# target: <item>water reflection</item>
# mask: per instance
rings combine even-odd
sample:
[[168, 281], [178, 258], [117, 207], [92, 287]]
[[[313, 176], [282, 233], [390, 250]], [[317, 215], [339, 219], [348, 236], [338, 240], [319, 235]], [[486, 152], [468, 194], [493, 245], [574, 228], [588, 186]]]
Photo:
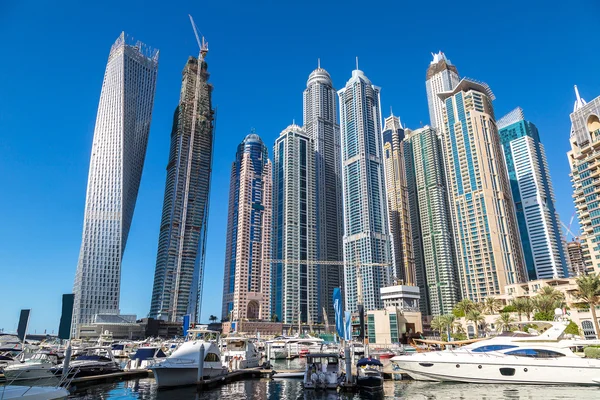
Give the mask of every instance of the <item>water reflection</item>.
[[269, 380], [265, 379], [234, 382], [205, 392], [197, 393], [195, 387], [162, 390], [158, 390], [154, 379], [141, 379], [110, 384], [99, 385], [78, 391], [68, 398], [75, 400], [109, 399], [186, 400], [272, 400], [279, 399], [302, 400], [355, 400], [378, 399], [435, 400], [455, 399], [474, 400], [525, 399], [529, 400], [576, 399], [600, 399], [600, 389], [595, 387], [535, 386], [456, 384], [406, 381], [395, 382], [385, 381], [383, 393], [375, 394], [351, 393], [338, 393], [330, 391], [304, 391], [300, 380]]

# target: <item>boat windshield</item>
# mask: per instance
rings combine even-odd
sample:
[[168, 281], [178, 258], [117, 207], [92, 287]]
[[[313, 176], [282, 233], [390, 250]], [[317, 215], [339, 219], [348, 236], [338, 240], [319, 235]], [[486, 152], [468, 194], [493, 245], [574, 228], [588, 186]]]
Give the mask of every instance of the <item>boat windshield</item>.
[[565, 354], [556, 351], [543, 349], [526, 349], [520, 348], [522, 349], [514, 350], [504, 353], [507, 355], [511, 355], [519, 357], [540, 358], [552, 358], [565, 357]]
[[101, 355], [94, 355], [83, 354], [83, 355], [78, 356], [74, 359], [80, 361], [84, 360], [89, 361], [113, 361], [109, 358]]
[[227, 349], [231, 351], [242, 351], [246, 349], [246, 342], [242, 340], [233, 340], [227, 342]]
[[124, 350], [124, 344], [113, 344], [112, 346], [112, 350]]
[[218, 339], [218, 334], [217, 332], [205, 331], [191, 331], [188, 335], [188, 340], [200, 340], [208, 342], [213, 341], [217, 341]]
[[314, 363], [315, 364], [326, 364], [331, 365], [338, 364], [338, 359], [335, 357], [308, 357], [307, 359], [307, 363], [310, 364]]
[[166, 357], [166, 356], [162, 350], [163, 349], [158, 349], [150, 347], [140, 347], [138, 349], [133, 357], [135, 359], [144, 360], [153, 359], [154, 357], [158, 358], [162, 358]]
[[487, 352], [504, 350], [513, 348], [517, 348], [519, 346], [511, 345], [507, 345], [498, 344], [494, 345], [486, 345], [475, 348], [470, 351], [475, 352], [483, 352], [481, 353]]

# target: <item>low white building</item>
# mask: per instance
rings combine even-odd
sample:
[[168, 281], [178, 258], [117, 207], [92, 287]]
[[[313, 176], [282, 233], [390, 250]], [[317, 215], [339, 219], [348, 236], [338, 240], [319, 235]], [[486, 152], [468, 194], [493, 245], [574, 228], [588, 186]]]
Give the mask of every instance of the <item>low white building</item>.
[[403, 311], [419, 311], [420, 292], [418, 286], [398, 285], [397, 285], [380, 288], [381, 298], [385, 308], [396, 307]]

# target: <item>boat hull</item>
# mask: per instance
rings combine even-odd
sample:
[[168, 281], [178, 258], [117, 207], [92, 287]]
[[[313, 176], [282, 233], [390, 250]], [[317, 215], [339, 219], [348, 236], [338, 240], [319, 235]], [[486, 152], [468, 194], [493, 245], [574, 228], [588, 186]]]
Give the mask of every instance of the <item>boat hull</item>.
[[6, 380], [10, 382], [15, 381], [15, 382], [20, 381], [30, 380], [49, 379], [55, 378], [55, 375], [51, 372], [50, 367], [43, 368], [39, 368], [16, 369], [5, 369], [4, 373]]
[[[158, 386], [159, 388], [164, 387], [184, 386], [197, 384], [198, 378], [198, 369], [191, 367], [153, 367], [152, 370]], [[205, 367], [203, 371], [204, 380], [224, 375], [226, 371], [222, 368], [214, 369]]]
[[383, 377], [379, 376], [370, 376], [368, 377], [358, 377], [357, 381], [357, 385], [359, 389], [372, 391], [383, 390]]
[[23, 400], [55, 400], [66, 399], [70, 393], [66, 388], [52, 387], [44, 387], [16, 386], [10, 385], [8, 386], [0, 387], [0, 397], [4, 400], [16, 399]]

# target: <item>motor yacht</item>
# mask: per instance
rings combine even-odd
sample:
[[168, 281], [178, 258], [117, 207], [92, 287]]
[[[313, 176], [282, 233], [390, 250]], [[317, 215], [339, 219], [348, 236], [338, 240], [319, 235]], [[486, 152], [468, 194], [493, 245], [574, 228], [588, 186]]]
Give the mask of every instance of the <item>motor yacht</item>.
[[339, 355], [334, 353], [310, 353], [306, 355], [306, 368], [303, 379], [303, 387], [306, 389], [337, 389], [341, 375], [341, 370], [339, 364]]
[[547, 325], [539, 331], [523, 332], [511, 332], [485, 340], [479, 341], [457, 349], [397, 356], [391, 359], [399, 370], [408, 374], [415, 380], [485, 383], [497, 383], [563, 385], [573, 384], [578, 385], [600, 385], [600, 360], [580, 357], [573, 352], [570, 348], [596, 344], [597, 340], [591, 341], [566, 339], [564, 333], [567, 323], [560, 321], [551, 322], [545, 321], [533, 321], [526, 324], [540, 326]]
[[383, 390], [383, 373], [382, 375], [383, 364], [377, 359], [368, 357], [360, 359], [357, 364], [357, 380], [356, 382], [359, 389], [370, 391], [378, 391]]
[[146, 346], [141, 346], [132, 354], [129, 355], [130, 359], [127, 363], [124, 369], [127, 371], [148, 369], [154, 364], [165, 360], [167, 357], [161, 346], [148, 345]]
[[235, 370], [258, 367], [261, 360], [261, 356], [251, 339], [243, 337], [229, 337], [223, 339], [223, 365], [232, 371]]
[[111, 345], [111, 350], [115, 358], [128, 358], [131, 354], [135, 352], [136, 347], [135, 343], [131, 342], [118, 342], [120, 343], [115, 343]]
[[63, 356], [50, 351], [39, 351], [33, 355], [33, 356], [22, 363], [15, 363], [4, 368], [4, 373], [6, 380], [10, 382], [37, 379], [54, 378], [54, 375], [51, 370], [62, 362]]
[[[102, 347], [96, 346], [87, 348], [82, 352], [73, 356], [73, 359], [70, 361], [68, 374], [78, 378], [82, 377], [104, 375], [117, 372], [121, 372], [122, 370], [119, 364], [115, 359], [113, 355], [110, 347]], [[62, 365], [53, 367], [50, 369], [53, 374], [60, 377], [64, 374], [64, 364]]]
[[222, 364], [220, 351], [218, 346], [219, 336], [219, 332], [200, 329], [191, 329], [188, 333], [187, 341], [185, 342], [167, 358], [150, 366], [159, 388], [188, 385], [193, 385], [197, 383], [198, 379], [198, 375], [200, 352], [201, 347], [204, 346], [204, 358], [203, 369], [201, 375], [205, 378], [212, 378], [226, 374], [228, 370]]
[[6, 385], [8, 386], [0, 386], [0, 399], [5, 400], [12, 400], [16, 399], [25, 400], [55, 400], [66, 399], [70, 392], [65, 388], [61, 387], [33, 386]]

